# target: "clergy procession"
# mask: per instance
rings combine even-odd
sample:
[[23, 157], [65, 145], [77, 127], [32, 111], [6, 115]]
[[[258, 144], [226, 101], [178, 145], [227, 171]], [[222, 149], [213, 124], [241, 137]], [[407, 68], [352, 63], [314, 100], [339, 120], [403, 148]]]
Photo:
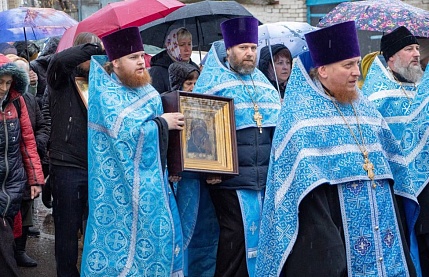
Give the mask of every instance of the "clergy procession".
[[[429, 68], [429, 24], [410, 23], [419, 15], [429, 19], [429, 12], [395, 0], [343, 2], [323, 17], [315, 27], [305, 22], [272, 21], [264, 23], [235, 1], [205, 1], [189, 4], [174, 0], [129, 0], [110, 3], [79, 22], [60, 10], [22, 7], [0, 11], [0, 149], [2, 158], [0, 164], [0, 276], [34, 276], [36, 268], [52, 268], [52, 274], [41, 273], [45, 276], [130, 276], [209, 277], [394, 276], [429, 277]], [[31, 247], [46, 231], [37, 229], [37, 200], [53, 215], [52, 254], [42, 260]], [[393, 22], [385, 16], [366, 24], [361, 21], [374, 13], [365, 6], [364, 17], [353, 17], [364, 4], [374, 8], [384, 2], [382, 9], [405, 7], [401, 20]], [[361, 35], [363, 30], [379, 31], [374, 48]], [[226, 10], [214, 14], [201, 16], [203, 9], [208, 7]], [[21, 26], [18, 21], [22, 12], [26, 15]], [[376, 23], [387, 27], [372, 29]]]

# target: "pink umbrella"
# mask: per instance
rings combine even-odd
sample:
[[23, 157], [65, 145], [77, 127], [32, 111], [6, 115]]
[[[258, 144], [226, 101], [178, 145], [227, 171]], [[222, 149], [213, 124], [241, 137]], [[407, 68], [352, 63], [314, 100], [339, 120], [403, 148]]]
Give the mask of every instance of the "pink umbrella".
[[83, 32], [90, 32], [95, 34], [101, 38], [102, 37], [119, 29], [135, 26], [137, 27], [163, 17], [185, 5], [177, 0], [125, 0], [125, 1], [110, 3], [79, 23], [74, 29], [66, 31], [61, 40], [57, 51], [60, 51], [71, 46], [76, 35]]

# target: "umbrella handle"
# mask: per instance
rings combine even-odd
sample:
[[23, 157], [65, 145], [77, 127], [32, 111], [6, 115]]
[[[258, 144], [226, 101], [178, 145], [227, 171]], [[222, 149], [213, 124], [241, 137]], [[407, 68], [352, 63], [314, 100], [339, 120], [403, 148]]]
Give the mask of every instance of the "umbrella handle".
[[26, 50], [27, 61], [30, 62], [30, 60], [28, 48], [28, 42], [26, 32], [25, 27], [23, 27], [24, 33], [25, 42]]

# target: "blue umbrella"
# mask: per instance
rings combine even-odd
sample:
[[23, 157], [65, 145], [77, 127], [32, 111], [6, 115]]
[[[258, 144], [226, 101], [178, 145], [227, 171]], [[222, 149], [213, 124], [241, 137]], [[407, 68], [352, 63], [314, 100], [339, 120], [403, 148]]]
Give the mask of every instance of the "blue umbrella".
[[19, 7], [21, 8], [12, 9], [0, 12], [0, 42], [26, 41], [29, 40], [37, 40], [49, 37], [62, 35], [66, 29], [78, 23], [78, 22], [65, 13], [64, 12], [49, 8]]

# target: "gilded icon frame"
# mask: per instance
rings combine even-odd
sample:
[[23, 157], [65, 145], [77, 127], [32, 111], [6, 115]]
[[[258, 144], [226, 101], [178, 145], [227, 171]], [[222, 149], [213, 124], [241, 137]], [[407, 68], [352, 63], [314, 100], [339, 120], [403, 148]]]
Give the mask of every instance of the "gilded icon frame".
[[[199, 94], [180, 91], [173, 91], [162, 95], [164, 110], [166, 112], [181, 112], [185, 117], [185, 126], [183, 131], [170, 131], [170, 136], [167, 165], [170, 175], [180, 174], [182, 172], [193, 172], [219, 174], [230, 174], [234, 175], [238, 174], [238, 165], [235, 123], [233, 99], [229, 98], [210, 95]], [[199, 134], [205, 134], [197, 136]]]

